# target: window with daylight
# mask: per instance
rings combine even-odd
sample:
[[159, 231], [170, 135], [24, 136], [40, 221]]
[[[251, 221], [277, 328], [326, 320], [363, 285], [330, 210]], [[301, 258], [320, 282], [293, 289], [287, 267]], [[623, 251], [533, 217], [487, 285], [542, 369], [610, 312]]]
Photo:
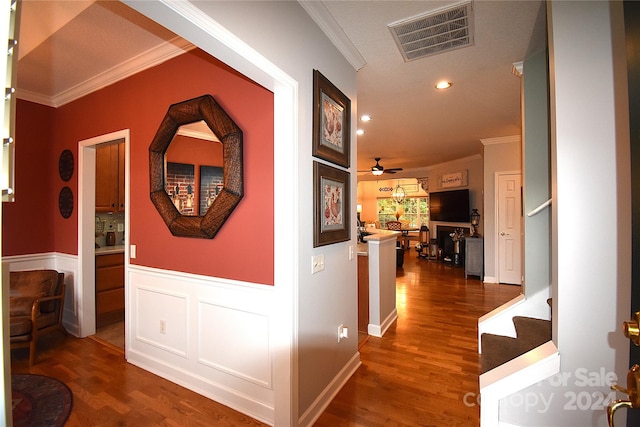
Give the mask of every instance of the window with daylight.
[[380, 228], [386, 228], [386, 222], [398, 219], [403, 222], [405, 222], [411, 227], [419, 227], [422, 225], [428, 225], [429, 219], [428, 197], [407, 197], [402, 203], [398, 204], [391, 198], [379, 198], [377, 202], [378, 208], [378, 220], [380, 224]]

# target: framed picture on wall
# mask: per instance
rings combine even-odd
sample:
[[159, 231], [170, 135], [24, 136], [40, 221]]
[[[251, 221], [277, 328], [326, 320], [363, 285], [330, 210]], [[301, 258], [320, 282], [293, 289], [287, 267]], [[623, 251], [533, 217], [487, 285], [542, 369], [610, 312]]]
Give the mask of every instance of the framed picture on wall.
[[350, 173], [315, 161], [313, 161], [313, 182], [314, 190], [313, 194], [314, 206], [314, 247], [350, 240], [350, 211], [349, 207], [350, 193]]
[[313, 81], [314, 90], [313, 99], [313, 156], [323, 159], [347, 168], [350, 166], [350, 101], [345, 95], [317, 70], [313, 70]]

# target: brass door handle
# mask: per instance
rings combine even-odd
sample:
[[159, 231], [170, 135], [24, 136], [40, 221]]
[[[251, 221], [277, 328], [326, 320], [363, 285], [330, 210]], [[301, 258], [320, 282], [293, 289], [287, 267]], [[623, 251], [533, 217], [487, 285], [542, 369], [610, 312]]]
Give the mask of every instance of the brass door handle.
[[623, 329], [624, 335], [632, 341], [636, 346], [640, 346], [640, 312], [635, 312], [632, 319], [623, 323]]
[[624, 407], [632, 408], [632, 402], [625, 400], [616, 400], [611, 402], [607, 408], [607, 418], [609, 427], [614, 427], [614, 414], [619, 408]]
[[628, 395], [628, 399], [613, 400], [607, 407], [607, 418], [609, 427], [614, 427], [614, 415], [617, 410], [622, 407], [631, 408], [640, 408], [640, 396], [638, 393], [640, 381], [640, 365], [636, 364], [628, 371], [627, 378], [627, 388], [625, 389], [615, 384], [610, 387], [613, 389], [622, 392]]

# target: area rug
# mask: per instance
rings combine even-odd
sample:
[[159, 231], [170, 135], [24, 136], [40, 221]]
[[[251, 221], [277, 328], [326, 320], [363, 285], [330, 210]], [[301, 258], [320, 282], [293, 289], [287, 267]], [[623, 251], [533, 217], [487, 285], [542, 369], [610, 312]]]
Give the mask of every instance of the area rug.
[[41, 375], [23, 374], [15, 374], [11, 376], [12, 380], [13, 426], [39, 426], [54, 427], [63, 426], [69, 416], [72, 406], [72, 393], [66, 385], [57, 379]]

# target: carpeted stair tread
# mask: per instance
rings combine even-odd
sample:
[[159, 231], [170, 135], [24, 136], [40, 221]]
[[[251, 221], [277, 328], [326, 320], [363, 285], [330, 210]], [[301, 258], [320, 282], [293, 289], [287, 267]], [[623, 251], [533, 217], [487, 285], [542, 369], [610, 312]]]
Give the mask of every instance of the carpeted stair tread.
[[513, 320], [515, 326], [517, 338], [499, 335], [484, 333], [481, 336], [482, 355], [481, 356], [481, 373], [484, 373], [501, 365], [551, 340], [552, 334], [551, 321], [547, 320], [520, 316], [515, 316]]
[[523, 346], [529, 350], [537, 347], [551, 340], [552, 336], [552, 328], [551, 321], [547, 320], [520, 316], [515, 316], [513, 320], [515, 327], [517, 337], [522, 340]]
[[517, 338], [486, 333], [482, 333], [481, 337], [482, 354], [481, 357], [481, 373], [484, 373], [501, 365], [521, 355], [526, 352]]

